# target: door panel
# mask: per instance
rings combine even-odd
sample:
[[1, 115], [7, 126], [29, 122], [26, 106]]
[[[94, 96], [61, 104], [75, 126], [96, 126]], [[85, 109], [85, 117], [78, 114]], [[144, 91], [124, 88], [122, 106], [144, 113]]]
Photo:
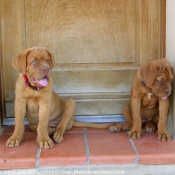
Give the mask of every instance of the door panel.
[[[140, 4], [138, 0], [116, 0], [111, 1], [109, 0], [82, 0], [50, 1], [51, 0], [43, 1], [37, 1], [25, 0], [25, 13], [26, 17], [25, 21], [26, 31], [26, 37], [27, 47], [30, 47], [34, 45], [43, 45], [51, 49], [55, 57], [57, 64], [84, 63], [88, 63], [92, 64], [97, 63], [107, 63], [130, 62], [135, 62], [137, 57], [136, 57], [139, 35], [137, 35], [139, 28], [139, 21], [138, 10]], [[38, 10], [33, 10], [37, 7], [41, 8]]]
[[76, 70], [72, 71], [60, 71], [62, 72], [56, 71], [52, 71], [52, 75], [56, 81], [54, 81], [54, 87], [53, 85], [54, 90], [58, 93], [109, 93], [113, 92], [118, 93], [125, 93], [130, 91], [130, 86], [135, 70], [89, 70], [91, 71], [83, 70], [74, 71]]
[[53, 54], [56, 60], [56, 64], [52, 71], [53, 80], [54, 82], [53, 89], [61, 96], [67, 98], [71, 97], [75, 99], [77, 103], [77, 110], [76, 115], [114, 115], [121, 114], [123, 105], [128, 103], [132, 79], [133, 76], [140, 64], [151, 59], [160, 59], [163, 55], [163, 41], [162, 36], [164, 36], [162, 24], [163, 4], [164, 0], [82, 0], [20, 0], [22, 1], [14, 0], [1, 0], [1, 17], [2, 21], [1, 28], [3, 36], [2, 41], [3, 45], [2, 50], [3, 66], [4, 76], [5, 96], [7, 100], [7, 117], [13, 116], [13, 110], [12, 110], [14, 95], [14, 86], [17, 74], [10, 64], [12, 59], [24, 49], [38, 45], [48, 48]]

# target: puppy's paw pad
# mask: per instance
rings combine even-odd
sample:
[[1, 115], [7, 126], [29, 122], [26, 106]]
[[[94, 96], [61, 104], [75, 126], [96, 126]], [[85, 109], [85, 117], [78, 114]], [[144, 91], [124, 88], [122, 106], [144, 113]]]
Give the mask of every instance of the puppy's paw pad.
[[118, 124], [114, 124], [116, 125], [110, 126], [109, 131], [112, 132], [119, 132], [121, 130], [122, 126]]
[[145, 130], [148, 134], [149, 133], [155, 132], [156, 128], [156, 126], [154, 124], [148, 123], [145, 128]]
[[141, 133], [140, 132], [136, 132], [130, 131], [129, 130], [128, 135], [131, 139], [139, 139], [141, 137]]
[[56, 143], [61, 143], [63, 140], [63, 136], [60, 135], [56, 133], [53, 135], [53, 138]]
[[170, 141], [171, 139], [171, 135], [168, 133], [164, 134], [158, 134], [158, 140], [163, 141]]
[[8, 147], [16, 147], [20, 145], [22, 139], [17, 138], [13, 137], [11, 137], [7, 140], [6, 145]]
[[54, 144], [53, 141], [49, 138], [50, 139], [45, 139], [39, 140], [38, 138], [38, 144], [40, 148], [46, 148], [44, 149], [51, 148], [55, 145]]

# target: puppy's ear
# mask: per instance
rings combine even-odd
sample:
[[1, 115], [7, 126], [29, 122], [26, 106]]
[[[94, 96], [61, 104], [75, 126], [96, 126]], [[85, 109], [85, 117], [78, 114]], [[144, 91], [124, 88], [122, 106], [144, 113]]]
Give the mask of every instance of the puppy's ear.
[[27, 55], [29, 54], [30, 50], [31, 49], [27, 49], [25, 50], [20, 54], [12, 60], [12, 64], [15, 69], [19, 72], [23, 74], [26, 74], [27, 60]]
[[153, 84], [156, 77], [157, 69], [156, 65], [153, 63], [147, 63], [143, 64], [139, 69], [139, 72], [141, 77], [143, 81], [146, 85], [148, 87], [152, 86], [152, 84]]
[[51, 52], [45, 48], [45, 49], [48, 53], [51, 59], [51, 70], [55, 65], [55, 60]]
[[166, 64], [166, 68], [169, 72], [170, 77], [172, 80], [173, 76], [173, 68], [170, 62], [167, 58], [163, 58], [162, 61], [163, 59], [165, 66]]

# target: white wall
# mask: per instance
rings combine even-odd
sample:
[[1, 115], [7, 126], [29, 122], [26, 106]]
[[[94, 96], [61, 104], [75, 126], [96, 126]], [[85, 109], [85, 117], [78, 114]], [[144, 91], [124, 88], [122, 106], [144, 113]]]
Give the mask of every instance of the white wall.
[[169, 128], [171, 133], [172, 133], [175, 139], [175, 0], [166, 0], [166, 56], [171, 62], [173, 66], [174, 70], [174, 77], [172, 93], [171, 98], [170, 105], [170, 109], [168, 123]]

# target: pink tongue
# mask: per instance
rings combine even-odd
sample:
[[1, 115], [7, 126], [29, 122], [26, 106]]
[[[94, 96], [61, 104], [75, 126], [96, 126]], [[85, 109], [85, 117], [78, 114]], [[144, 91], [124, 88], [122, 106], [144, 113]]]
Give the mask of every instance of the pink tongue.
[[162, 96], [162, 100], [166, 100], [167, 98], [167, 96], [163, 97]]
[[44, 79], [39, 80], [39, 84], [43, 86], [47, 86], [48, 84], [48, 82], [46, 78], [42, 78]]

